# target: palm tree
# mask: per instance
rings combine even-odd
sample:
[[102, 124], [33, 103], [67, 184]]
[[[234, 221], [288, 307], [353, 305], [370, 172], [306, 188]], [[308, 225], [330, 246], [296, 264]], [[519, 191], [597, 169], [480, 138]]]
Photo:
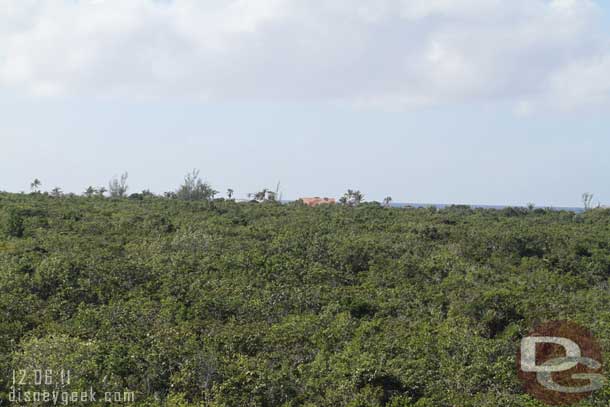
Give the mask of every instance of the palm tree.
[[265, 188], [264, 189], [260, 191], [249, 195], [250, 196], [255, 200], [261, 202], [259, 201], [264, 201], [267, 195], [268, 190], [269, 189]]
[[85, 190], [84, 195], [88, 197], [91, 197], [97, 193], [97, 190], [92, 186], [90, 186]]
[[349, 206], [356, 206], [360, 204], [364, 199], [364, 195], [358, 190], [354, 190], [348, 189], [348, 191], [340, 198], [339, 202], [342, 204]]
[[[270, 201], [276, 201], [278, 198], [278, 192], [270, 190], [266, 188], [264, 188], [264, 189], [258, 192], [254, 193], [250, 193], [249, 192], [248, 197], [259, 202]], [[279, 196], [281, 197], [281, 193]]]
[[42, 184], [41, 181], [37, 178], [36, 178], [31, 182], [30, 187], [33, 193], [34, 192], [39, 192], [39, 190]]
[[227, 190], [227, 195], [229, 200], [231, 200], [233, 196], [234, 192], [234, 190], [230, 188], [228, 189]]
[[389, 207], [392, 201], [392, 197], [388, 196], [386, 197], [385, 197], [383, 201], [383, 205], [386, 207]]
[[588, 193], [582, 193], [582, 200], [584, 205], [584, 209], [586, 210], [590, 210], [592, 207], [592, 202], [594, 195], [591, 193], [586, 192]]

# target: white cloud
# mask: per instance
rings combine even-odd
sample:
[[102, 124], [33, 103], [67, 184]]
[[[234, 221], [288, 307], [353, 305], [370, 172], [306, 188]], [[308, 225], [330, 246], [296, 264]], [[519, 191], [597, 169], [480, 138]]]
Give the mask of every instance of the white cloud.
[[572, 110], [592, 106], [606, 106], [610, 99], [610, 37], [601, 31], [600, 9], [591, 0], [337, 0], [322, 2], [295, 0], [0, 0], [0, 88], [28, 95], [51, 97], [67, 95], [138, 97], [165, 97], [227, 99], [313, 100], [350, 103], [396, 109], [430, 105], [492, 101], [512, 102], [521, 112], [552, 108]]

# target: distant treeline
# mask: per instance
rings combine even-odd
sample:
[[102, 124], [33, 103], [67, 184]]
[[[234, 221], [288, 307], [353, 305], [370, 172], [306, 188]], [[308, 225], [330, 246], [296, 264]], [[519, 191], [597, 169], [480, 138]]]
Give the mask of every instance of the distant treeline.
[[[124, 173], [119, 177], [113, 177], [109, 182], [107, 187], [103, 186], [99, 187], [88, 186], [81, 196], [105, 198], [103, 197], [119, 198], [142, 199], [148, 197], [159, 196], [167, 198], [192, 201], [211, 201], [217, 199], [224, 200], [219, 197], [220, 192], [213, 188], [211, 184], [200, 177], [200, 170], [194, 169], [185, 176], [182, 184], [176, 190], [164, 192], [160, 195], [156, 195], [148, 189], [143, 191], [129, 194], [128, 173]], [[509, 206], [479, 205], [429, 204], [401, 203], [394, 203], [392, 196], [386, 196], [380, 203], [385, 207], [434, 207], [438, 209], [461, 206], [471, 208], [502, 209], [513, 208]], [[282, 200], [282, 194], [279, 181], [274, 191], [266, 187], [259, 191], [246, 194], [250, 201], [262, 202], [267, 201], [290, 202]], [[340, 198], [338, 202], [343, 205], [356, 206], [364, 202], [365, 195], [359, 190], [348, 189]], [[70, 196], [78, 196], [72, 193], [65, 194], [60, 187], [55, 187], [50, 191], [42, 191], [42, 183], [37, 177], [30, 185], [31, 193], [48, 195], [53, 197]], [[601, 203], [593, 204], [594, 195], [590, 193], [583, 193], [581, 197], [583, 208], [561, 208], [549, 207], [543, 208], [549, 210], [568, 210], [578, 212], [602, 207]], [[235, 195], [235, 190], [229, 187], [226, 191], [226, 199], [233, 200]], [[524, 207], [531, 211], [539, 208], [533, 203], [527, 203]]]

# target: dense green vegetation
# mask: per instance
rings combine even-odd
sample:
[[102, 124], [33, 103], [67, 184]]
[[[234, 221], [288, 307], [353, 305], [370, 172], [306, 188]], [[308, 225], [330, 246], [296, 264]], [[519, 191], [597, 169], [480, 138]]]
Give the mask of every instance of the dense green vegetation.
[[[515, 354], [521, 337], [538, 321], [569, 318], [592, 329], [610, 361], [610, 210], [596, 209], [581, 214], [537, 209], [474, 210], [463, 206], [443, 210], [384, 207], [378, 204], [308, 207], [298, 204], [185, 201], [142, 194], [112, 200], [93, 193], [89, 197], [0, 194], [0, 400], [8, 400], [13, 369], [71, 369], [70, 389], [134, 390], [138, 405], [279, 406], [389, 406], [393, 407], [542, 406], [522, 392], [515, 370]], [[610, 390], [602, 390], [581, 406], [608, 406]]]

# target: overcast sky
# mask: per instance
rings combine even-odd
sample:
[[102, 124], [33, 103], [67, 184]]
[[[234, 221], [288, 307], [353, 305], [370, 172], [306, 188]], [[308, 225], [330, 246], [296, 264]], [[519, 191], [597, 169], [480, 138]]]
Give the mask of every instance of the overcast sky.
[[607, 2], [583, 0], [133, 0], [0, 0], [0, 190], [27, 191], [32, 178], [41, 178], [44, 190], [59, 186], [66, 191], [81, 192], [89, 185], [105, 185], [112, 176], [128, 171], [132, 193], [147, 188], [159, 193], [176, 188], [186, 172], [194, 167], [219, 190], [235, 189], [239, 198], [281, 181], [285, 199], [303, 196], [338, 196], [348, 188], [361, 189], [367, 198], [379, 200], [388, 195], [401, 202], [578, 206], [582, 192], [594, 192], [596, 202], [610, 204], [610, 19]]

